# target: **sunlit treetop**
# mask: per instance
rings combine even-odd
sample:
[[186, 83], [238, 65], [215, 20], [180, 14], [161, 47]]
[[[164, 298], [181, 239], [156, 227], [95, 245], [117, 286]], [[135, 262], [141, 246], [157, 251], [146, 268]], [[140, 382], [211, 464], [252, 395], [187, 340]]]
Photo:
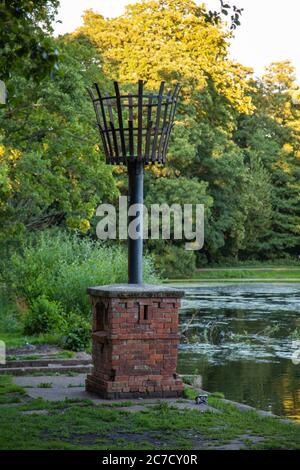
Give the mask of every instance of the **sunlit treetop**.
[[266, 86], [270, 87], [270, 90], [280, 92], [292, 90], [297, 88], [296, 79], [295, 69], [289, 60], [285, 60], [287, 61], [273, 62], [266, 68], [266, 72], [263, 77], [263, 80]]
[[300, 141], [300, 91], [296, 79], [295, 69], [289, 60], [271, 63], [266, 69], [266, 73], [263, 75], [262, 79], [257, 81], [256, 86], [260, 92], [255, 94], [254, 100], [256, 105], [280, 124], [286, 126], [296, 132], [295, 136], [299, 147]]
[[181, 82], [184, 88], [186, 98], [192, 91], [204, 89], [208, 80], [212, 80], [218, 92], [222, 94], [225, 98], [241, 112], [247, 112], [251, 107], [250, 97], [246, 96], [247, 86], [247, 79], [250, 69], [233, 62], [228, 57], [228, 47], [232, 33], [226, 25], [220, 21], [207, 21], [207, 11], [205, 5], [197, 6], [195, 2], [184, 0], [143, 0], [127, 7], [123, 16], [111, 19], [106, 19], [102, 16], [94, 13], [90, 10], [85, 12], [84, 19], [84, 24], [76, 33], [88, 36], [100, 51], [104, 61], [104, 70], [107, 75], [122, 82], [134, 83], [139, 79], [146, 80], [148, 88], [155, 89], [160, 81], [164, 80], [168, 83]]

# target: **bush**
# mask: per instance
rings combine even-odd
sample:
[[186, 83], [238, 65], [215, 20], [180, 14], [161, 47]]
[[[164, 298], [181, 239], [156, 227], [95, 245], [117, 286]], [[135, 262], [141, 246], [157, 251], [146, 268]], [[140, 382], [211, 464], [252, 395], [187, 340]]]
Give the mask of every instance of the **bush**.
[[15, 333], [20, 331], [20, 324], [18, 320], [18, 317], [15, 303], [9, 297], [9, 295], [4, 286], [0, 286], [0, 329], [1, 333]]
[[29, 335], [36, 334], [62, 331], [66, 326], [66, 321], [64, 318], [64, 312], [59, 302], [49, 301], [45, 296], [41, 296], [32, 302], [29, 310], [26, 314], [24, 324], [24, 333]]
[[91, 326], [90, 322], [76, 314], [73, 314], [69, 316], [68, 326], [65, 331], [65, 334], [63, 338], [62, 346], [68, 350], [79, 351], [86, 349], [89, 346], [91, 338]]
[[[90, 314], [90, 307], [86, 290], [90, 286], [127, 282], [127, 253], [123, 246], [111, 246], [98, 241], [92, 241], [88, 238], [82, 239], [76, 235], [54, 230], [47, 230], [32, 237], [23, 248], [21, 253], [12, 255], [8, 268], [5, 274], [5, 282], [18, 296], [24, 298], [29, 305], [41, 296], [46, 296], [49, 301], [59, 302], [66, 314], [76, 313], [89, 318]], [[151, 260], [146, 258], [144, 264], [144, 276], [145, 282], [157, 282]]]
[[162, 275], [168, 278], [190, 278], [194, 275], [196, 268], [196, 256], [194, 251], [185, 250], [184, 246], [166, 245], [164, 251], [154, 255], [155, 265]]

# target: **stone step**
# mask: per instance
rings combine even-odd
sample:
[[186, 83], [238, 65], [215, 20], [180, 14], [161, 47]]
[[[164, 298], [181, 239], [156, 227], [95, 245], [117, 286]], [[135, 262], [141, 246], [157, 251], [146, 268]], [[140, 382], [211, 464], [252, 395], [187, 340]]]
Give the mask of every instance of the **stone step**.
[[70, 365], [52, 364], [52, 363], [47, 366], [23, 367], [0, 367], [0, 375], [9, 374], [17, 376], [28, 375], [39, 373], [44, 374], [49, 374], [57, 373], [62, 374], [70, 372], [83, 373], [87, 373], [91, 372], [92, 368], [92, 364], [80, 365]]
[[0, 364], [0, 371], [4, 368], [13, 368], [36, 367], [40, 367], [56, 365], [68, 366], [87, 365], [91, 365], [91, 359], [59, 359], [43, 358], [45, 359], [27, 360], [20, 360], [22, 359], [17, 360], [7, 361], [6, 364]]

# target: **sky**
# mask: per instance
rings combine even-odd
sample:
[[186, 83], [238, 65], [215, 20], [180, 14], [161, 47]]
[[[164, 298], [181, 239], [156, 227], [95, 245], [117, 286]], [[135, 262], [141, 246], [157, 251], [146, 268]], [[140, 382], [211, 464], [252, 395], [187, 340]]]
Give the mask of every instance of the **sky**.
[[[231, 57], [246, 66], [252, 67], [257, 76], [262, 76], [265, 67], [274, 61], [290, 60], [296, 69], [298, 83], [300, 83], [300, 0], [253, 0], [229, 0], [230, 4], [244, 9], [240, 26], [235, 33], [230, 50]], [[60, 0], [60, 6], [58, 18], [62, 23], [56, 25], [55, 34], [61, 34], [74, 31], [82, 22], [82, 14], [85, 10], [90, 9], [101, 14], [106, 17], [113, 17], [121, 15], [124, 11], [125, 4], [136, 3], [136, 0]], [[195, 3], [205, 3], [212, 9], [219, 9], [219, 0], [202, 0]]]

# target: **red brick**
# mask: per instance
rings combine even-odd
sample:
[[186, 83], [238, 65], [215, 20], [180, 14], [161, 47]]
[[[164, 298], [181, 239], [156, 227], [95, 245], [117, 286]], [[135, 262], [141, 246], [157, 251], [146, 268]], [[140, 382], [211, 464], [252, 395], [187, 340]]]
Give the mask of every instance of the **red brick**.
[[[178, 329], [178, 311], [180, 304], [177, 298], [157, 298], [149, 297], [121, 299], [117, 297], [101, 299], [106, 306], [107, 326], [107, 331], [105, 335], [96, 333], [96, 328], [101, 322], [97, 321], [97, 312], [95, 306], [98, 301], [97, 297], [90, 297], [93, 314], [93, 346], [92, 350], [94, 367], [92, 374], [88, 376], [86, 386], [89, 391], [93, 391], [107, 398], [129, 397], [142, 395], [153, 396], [178, 396], [182, 393], [183, 387], [181, 380], [175, 375], [177, 362], [177, 353], [179, 340]], [[143, 309], [144, 305], [148, 305], [148, 319], [139, 318], [139, 309], [143, 315]]]

